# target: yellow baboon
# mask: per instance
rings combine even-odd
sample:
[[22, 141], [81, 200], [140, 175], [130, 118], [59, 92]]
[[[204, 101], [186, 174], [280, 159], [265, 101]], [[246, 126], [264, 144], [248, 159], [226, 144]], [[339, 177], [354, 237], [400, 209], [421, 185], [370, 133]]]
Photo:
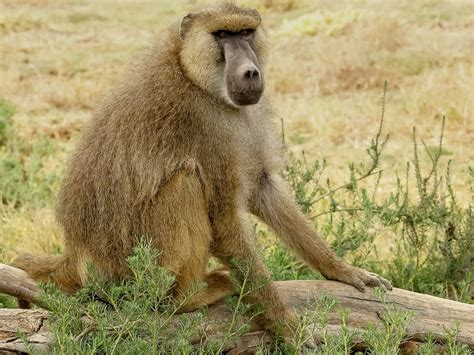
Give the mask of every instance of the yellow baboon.
[[[132, 65], [124, 79], [96, 110], [90, 124], [84, 129], [77, 147], [71, 158], [59, 193], [57, 219], [64, 232], [65, 242], [64, 254], [56, 256], [19, 256], [13, 264], [23, 269], [35, 280], [54, 280], [65, 292], [73, 292], [85, 283], [85, 263], [91, 260], [106, 278], [124, 277], [129, 273], [126, 261], [141, 235], [150, 238], [153, 246], [160, 251], [159, 263], [177, 277], [173, 295], [180, 297], [196, 282], [205, 282], [208, 286], [189, 300], [183, 310], [189, 310], [212, 303], [235, 290], [227, 273], [221, 270], [205, 271], [208, 260], [212, 254], [231, 269], [234, 259], [250, 265], [250, 283], [256, 284], [271, 276], [255, 250], [253, 232], [246, 213], [254, 214], [271, 227], [287, 246], [309, 265], [329, 279], [345, 282], [363, 290], [365, 286], [381, 286], [391, 288], [390, 283], [377, 275], [344, 263], [326, 245], [299, 209], [285, 183], [280, 176], [282, 148], [271, 121], [272, 113], [270, 105], [264, 96], [264, 65], [267, 46], [259, 12], [228, 3], [189, 14], [166, 30], [154, 46]], [[291, 336], [295, 323], [294, 317], [281, 300], [273, 284], [268, 282], [264, 287], [259, 287], [246, 299], [250, 302], [264, 306], [265, 312], [261, 320], [268, 329], [273, 330], [280, 320], [287, 324], [283, 335]], [[244, 277], [237, 270], [237, 277]]]

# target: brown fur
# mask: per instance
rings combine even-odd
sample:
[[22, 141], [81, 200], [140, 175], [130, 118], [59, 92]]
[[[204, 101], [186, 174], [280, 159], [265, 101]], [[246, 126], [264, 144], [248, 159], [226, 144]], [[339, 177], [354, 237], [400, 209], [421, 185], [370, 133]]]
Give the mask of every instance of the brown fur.
[[[56, 281], [66, 292], [71, 292], [85, 283], [84, 264], [91, 260], [107, 278], [123, 277], [129, 273], [126, 261], [140, 236], [147, 236], [162, 253], [158, 262], [176, 275], [175, 296], [180, 297], [196, 282], [206, 282], [208, 287], [190, 300], [182, 309], [189, 310], [214, 302], [234, 289], [225, 271], [205, 271], [208, 259], [212, 254], [231, 268], [233, 259], [251, 263], [250, 283], [256, 284], [270, 276], [255, 250], [253, 232], [247, 217], [248, 212], [254, 213], [274, 229], [290, 248], [308, 264], [329, 278], [342, 281], [363, 289], [365, 285], [390, 285], [386, 281], [366, 271], [345, 264], [332, 253], [300, 211], [278, 173], [282, 165], [282, 149], [271, 121], [272, 112], [264, 96], [257, 105], [237, 107], [226, 102], [222, 93], [222, 70], [216, 67], [219, 48], [208, 33], [222, 26], [235, 30], [255, 28], [255, 53], [262, 62], [267, 47], [257, 12], [227, 4], [218, 8], [191, 15], [182, 37], [179, 24], [172, 25], [160, 41], [132, 66], [126, 78], [98, 108], [70, 160], [58, 198], [57, 219], [64, 232], [65, 246], [64, 256], [20, 256], [13, 264], [25, 270], [35, 279]], [[279, 321], [287, 321], [286, 335], [291, 335], [296, 320], [280, 299], [273, 285], [269, 283], [253, 292], [247, 300], [264, 306], [266, 311], [262, 321], [273, 330]]]

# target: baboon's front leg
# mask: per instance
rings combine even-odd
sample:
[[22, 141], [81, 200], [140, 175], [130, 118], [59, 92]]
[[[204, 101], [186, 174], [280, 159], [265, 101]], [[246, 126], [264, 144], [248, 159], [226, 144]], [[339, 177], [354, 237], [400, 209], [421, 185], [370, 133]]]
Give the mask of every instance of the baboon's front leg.
[[328, 279], [340, 281], [354, 286], [362, 291], [368, 286], [373, 287], [377, 286], [392, 289], [390, 282], [374, 273], [349, 265], [338, 258], [330, 249], [322, 238], [317, 234], [312, 225], [305, 217], [298, 207], [285, 183], [279, 176], [265, 175], [262, 179], [258, 193], [251, 206], [252, 212], [273, 228], [282, 240], [300, 257], [309, 265], [320, 272]]
[[297, 327], [297, 321], [295, 316], [287, 307], [281, 299], [277, 291], [270, 278], [270, 273], [260, 259], [255, 249], [253, 234], [250, 227], [243, 216], [231, 215], [221, 217], [215, 221], [213, 226], [215, 238], [212, 249], [212, 254], [221, 260], [225, 264], [235, 271], [235, 275], [241, 285], [245, 284], [247, 286], [240, 291], [248, 294], [245, 297], [245, 301], [264, 308], [264, 313], [257, 318], [264, 327], [272, 332], [279, 332], [285, 338], [292, 338]]

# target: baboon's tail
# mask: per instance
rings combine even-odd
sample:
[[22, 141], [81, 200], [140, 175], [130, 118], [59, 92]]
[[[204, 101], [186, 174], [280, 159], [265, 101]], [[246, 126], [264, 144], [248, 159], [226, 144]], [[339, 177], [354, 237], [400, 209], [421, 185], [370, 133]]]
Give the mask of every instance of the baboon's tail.
[[[12, 266], [16, 267], [23, 270], [34, 280], [38, 282], [53, 282], [63, 291], [67, 293], [71, 293], [78, 289], [81, 285], [76, 263], [75, 265], [67, 255], [40, 255], [22, 254], [13, 261]], [[19, 299], [19, 303], [22, 308], [29, 308], [29, 303]]]

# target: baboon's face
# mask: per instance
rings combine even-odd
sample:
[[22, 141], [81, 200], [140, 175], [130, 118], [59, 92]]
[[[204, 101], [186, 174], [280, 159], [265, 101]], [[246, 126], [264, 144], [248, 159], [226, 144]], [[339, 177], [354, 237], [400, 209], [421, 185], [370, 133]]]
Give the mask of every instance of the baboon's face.
[[228, 4], [217, 9], [213, 9], [187, 15], [182, 21], [180, 32], [182, 40], [180, 59], [187, 76], [197, 85], [204, 89], [212, 95], [221, 98], [230, 105], [236, 107], [251, 105], [258, 103], [264, 90], [264, 80], [262, 66], [262, 61], [265, 55], [266, 43], [264, 33], [260, 26], [260, 16], [256, 10], [240, 8], [234, 5]]
[[213, 33], [213, 35], [218, 44], [225, 67], [223, 79], [228, 96], [234, 104], [240, 106], [256, 104], [259, 100], [263, 92], [264, 87], [262, 74], [259, 62], [253, 48], [255, 39], [254, 36], [255, 30], [251, 29], [244, 29], [237, 32], [233, 32], [225, 30], [219, 30]]

